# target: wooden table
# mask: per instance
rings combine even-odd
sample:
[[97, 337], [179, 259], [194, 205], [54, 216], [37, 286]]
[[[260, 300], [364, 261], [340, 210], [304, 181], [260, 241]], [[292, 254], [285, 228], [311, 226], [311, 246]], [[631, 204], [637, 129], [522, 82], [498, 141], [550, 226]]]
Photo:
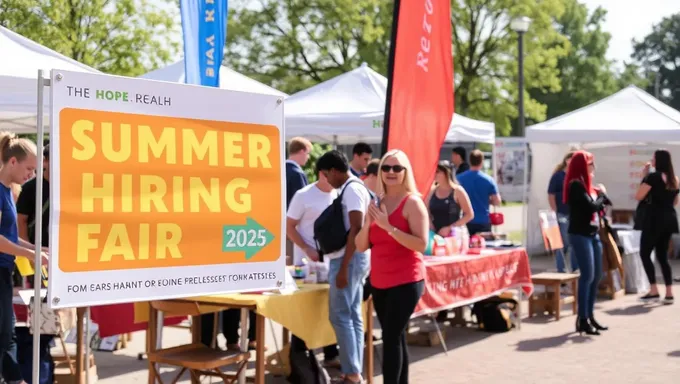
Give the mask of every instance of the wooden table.
[[[534, 293], [529, 299], [529, 316], [546, 311], [550, 313], [554, 313], [556, 320], [560, 320], [560, 310], [562, 305], [567, 304], [572, 304], [573, 313], [577, 314], [577, 283], [579, 276], [578, 274], [564, 273], [553, 273], [546, 272], [532, 275], [532, 283], [535, 285], [541, 285], [545, 287], [545, 292], [540, 294]], [[564, 284], [571, 284], [572, 290], [571, 294], [563, 297], [561, 294], [561, 286]]]

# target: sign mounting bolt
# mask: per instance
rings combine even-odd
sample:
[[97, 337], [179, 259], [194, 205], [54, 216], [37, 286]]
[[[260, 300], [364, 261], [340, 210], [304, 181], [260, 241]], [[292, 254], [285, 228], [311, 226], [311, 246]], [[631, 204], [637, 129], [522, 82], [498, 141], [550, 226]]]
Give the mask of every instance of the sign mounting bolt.
[[55, 297], [52, 299], [52, 303], [56, 305], [59, 304], [60, 300], [59, 297]]
[[282, 281], [278, 280], [280, 281], [277, 281], [277, 287], [281, 287], [282, 285]]
[[277, 102], [278, 106], [279, 105], [281, 104], [283, 100], [282, 99], [278, 99]]
[[56, 76], [56, 80], [59, 81], [63, 79], [63, 75], [59, 73]]

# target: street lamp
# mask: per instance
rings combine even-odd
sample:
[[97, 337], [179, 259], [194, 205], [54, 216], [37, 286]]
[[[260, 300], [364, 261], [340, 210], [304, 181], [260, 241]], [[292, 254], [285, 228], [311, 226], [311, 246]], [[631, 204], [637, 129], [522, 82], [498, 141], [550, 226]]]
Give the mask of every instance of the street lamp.
[[[531, 23], [531, 19], [525, 16], [521, 16], [513, 19], [510, 24], [510, 28], [518, 34], [518, 101], [518, 110], [519, 114], [518, 125], [520, 136], [526, 140], [525, 125], [524, 98], [524, 58], [523, 39], [524, 35], [528, 30]], [[522, 220], [523, 244], [526, 248], [528, 245], [528, 207], [527, 194], [528, 182], [529, 164], [528, 160], [529, 154], [529, 148], [525, 141], [524, 163], [522, 192], [522, 197], [523, 215]]]
[[510, 24], [510, 28], [518, 34], [518, 84], [519, 88], [518, 103], [518, 108], [519, 116], [518, 125], [520, 136], [525, 136], [525, 124], [524, 101], [524, 57], [523, 36], [528, 30], [531, 23], [531, 19], [525, 16], [521, 16], [513, 19]]

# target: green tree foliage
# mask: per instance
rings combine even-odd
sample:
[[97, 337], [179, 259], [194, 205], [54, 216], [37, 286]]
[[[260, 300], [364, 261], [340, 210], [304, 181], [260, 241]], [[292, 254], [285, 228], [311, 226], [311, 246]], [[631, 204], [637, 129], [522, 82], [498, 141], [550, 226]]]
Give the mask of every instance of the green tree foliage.
[[647, 75], [648, 82], [647, 91], [654, 94], [655, 82], [655, 76], [659, 76], [658, 82], [660, 91], [660, 99], [680, 111], [680, 13], [665, 18], [659, 23], [654, 26], [652, 32], [640, 41], [633, 41], [634, 49], [633, 58], [640, 67], [642, 72]]
[[[561, 0], [453, 0], [452, 4], [453, 38], [455, 53], [456, 89], [456, 111], [466, 116], [494, 121], [499, 135], [511, 134], [511, 124], [518, 116], [517, 104], [518, 86], [517, 34], [510, 30], [510, 22], [513, 17], [523, 15], [532, 18], [532, 23], [524, 38], [525, 44], [525, 87], [543, 92], [558, 92], [560, 88], [558, 61], [567, 54], [569, 46], [567, 39], [554, 29], [553, 18], [561, 16], [565, 11]], [[525, 91], [525, 114], [530, 120], [541, 121], [546, 118], [546, 107]]]
[[[231, 67], [285, 92], [293, 93], [355, 68], [364, 62], [380, 73], [386, 74], [386, 70], [392, 14], [392, 0], [260, 0], [256, 6], [245, 6], [241, 3], [232, 8], [229, 23], [226, 63]], [[508, 29], [511, 17], [524, 14], [534, 20], [526, 38], [526, 87], [547, 92], [556, 92], [560, 90], [559, 73], [556, 67], [559, 59], [567, 54], [569, 42], [553, 28], [553, 16], [562, 14], [564, 10], [561, 0], [452, 0], [452, 15], [456, 81], [456, 111], [468, 117], [494, 120], [500, 134], [510, 134], [510, 122], [517, 117], [517, 35]], [[547, 108], [526, 94], [526, 115], [535, 120], [544, 120]]]
[[177, 44], [170, 41], [167, 36], [175, 29], [175, 16], [178, 12], [175, 3], [163, 0], [0, 0], [0, 24], [26, 37], [78, 61], [107, 73], [131, 76], [140, 75], [165, 63], [177, 53]]
[[[539, 102], [547, 106], [547, 118], [553, 118], [590, 104], [610, 95], [620, 88], [613, 70], [613, 62], [606, 58], [608, 48], [611, 35], [603, 31], [602, 26], [605, 20], [607, 11], [600, 7], [589, 13], [587, 7], [576, 0], [564, 0], [565, 12], [560, 16], [555, 18], [556, 30], [569, 39], [570, 43], [569, 53], [558, 60], [557, 67], [560, 74], [561, 90], [557, 92], [544, 92], [540, 90], [532, 89], [530, 93]], [[631, 72], [625, 75], [630, 76]]]
[[234, 69], [288, 93], [293, 93], [358, 67], [364, 60], [375, 70], [385, 73], [388, 52], [385, 26], [389, 26], [391, 19], [391, 1], [383, 0], [259, 0], [255, 6], [242, 2], [232, 4], [228, 25], [226, 62]]

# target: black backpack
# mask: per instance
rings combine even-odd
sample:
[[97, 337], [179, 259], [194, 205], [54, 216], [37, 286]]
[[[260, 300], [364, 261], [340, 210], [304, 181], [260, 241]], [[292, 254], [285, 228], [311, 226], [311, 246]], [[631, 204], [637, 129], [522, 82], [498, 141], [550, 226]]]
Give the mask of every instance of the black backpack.
[[346, 188], [353, 182], [358, 182], [358, 180], [350, 180], [343, 188], [340, 194], [334, 200], [321, 214], [314, 223], [314, 237], [318, 250], [321, 255], [326, 255], [340, 250], [346, 246], [348, 230], [345, 225], [343, 212], [342, 199]]
[[503, 298], [496, 296], [481, 301], [474, 304], [472, 311], [476, 318], [480, 329], [485, 331], [494, 333], [510, 331], [514, 327], [515, 319], [515, 311], [518, 304], [517, 301], [511, 298]]

